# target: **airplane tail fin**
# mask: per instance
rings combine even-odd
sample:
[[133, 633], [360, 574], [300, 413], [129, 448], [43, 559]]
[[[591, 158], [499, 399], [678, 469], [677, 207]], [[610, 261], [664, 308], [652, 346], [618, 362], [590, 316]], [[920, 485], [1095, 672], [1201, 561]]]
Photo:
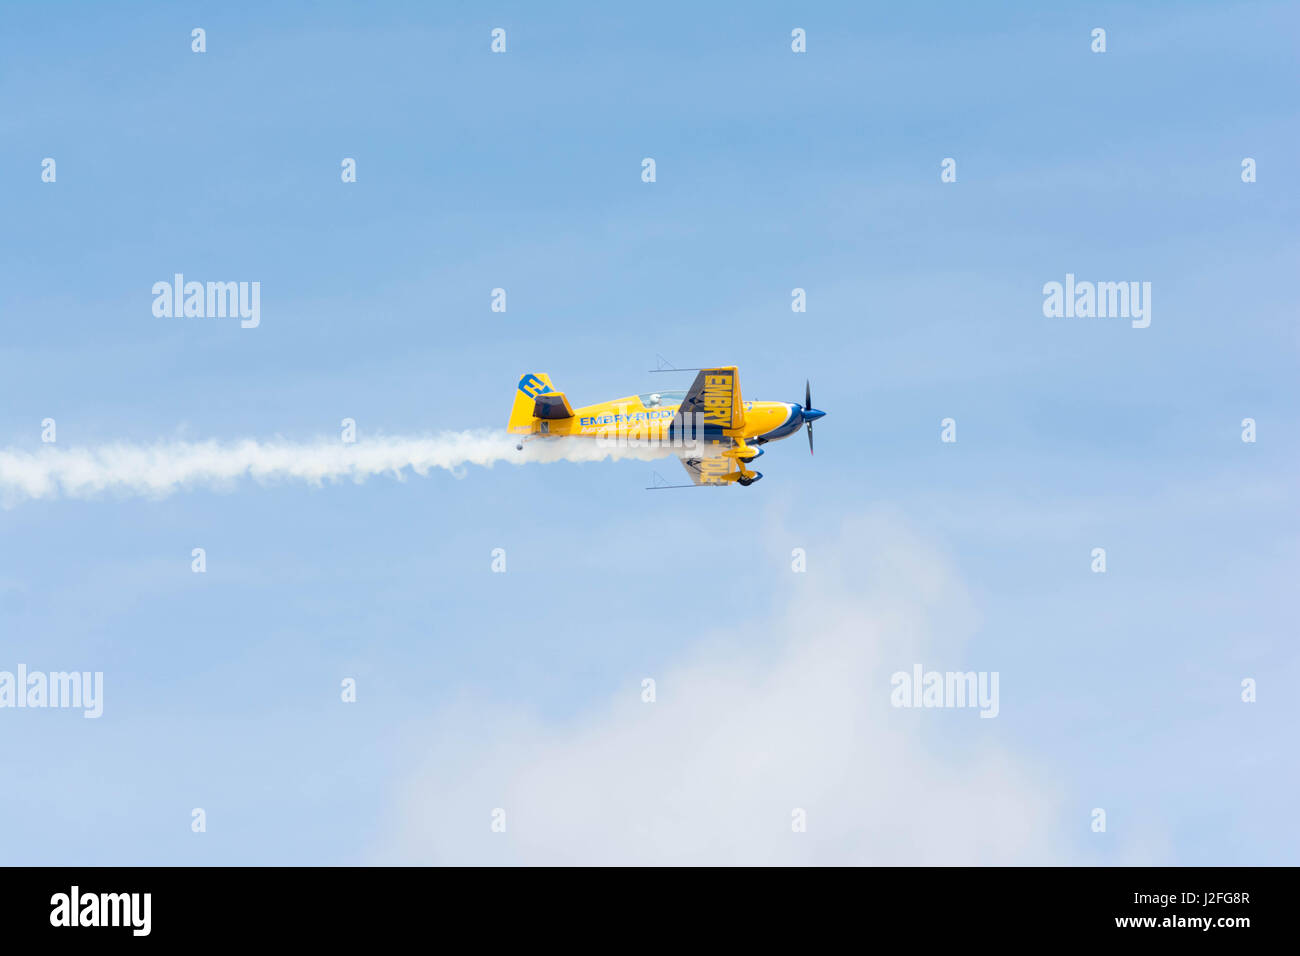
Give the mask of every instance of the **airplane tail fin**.
[[518, 382], [506, 431], [512, 434], [527, 434], [532, 433], [537, 401], [540, 397], [554, 392], [549, 376], [545, 373], [525, 373]]

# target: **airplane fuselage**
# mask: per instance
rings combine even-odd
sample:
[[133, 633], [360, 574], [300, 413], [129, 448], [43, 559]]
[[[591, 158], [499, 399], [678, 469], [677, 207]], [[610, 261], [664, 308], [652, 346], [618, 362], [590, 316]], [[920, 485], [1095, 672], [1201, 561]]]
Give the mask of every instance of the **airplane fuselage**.
[[[547, 434], [596, 438], [629, 432], [642, 438], [668, 438], [670, 428], [680, 409], [680, 404], [646, 405], [640, 396], [635, 395], [574, 409], [573, 418], [549, 423]], [[703, 437], [741, 439], [759, 444], [784, 438], [798, 431], [802, 423], [798, 404], [774, 401], [743, 401], [744, 419], [741, 428], [733, 429], [712, 425], [702, 420]]]

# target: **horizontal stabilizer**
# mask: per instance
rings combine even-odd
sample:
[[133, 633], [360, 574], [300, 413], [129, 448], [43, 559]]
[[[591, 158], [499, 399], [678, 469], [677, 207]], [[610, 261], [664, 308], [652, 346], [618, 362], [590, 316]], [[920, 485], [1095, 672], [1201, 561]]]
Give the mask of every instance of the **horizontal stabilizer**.
[[533, 414], [535, 418], [545, 420], [555, 420], [572, 418], [574, 413], [564, 393], [552, 391], [538, 396], [535, 401]]

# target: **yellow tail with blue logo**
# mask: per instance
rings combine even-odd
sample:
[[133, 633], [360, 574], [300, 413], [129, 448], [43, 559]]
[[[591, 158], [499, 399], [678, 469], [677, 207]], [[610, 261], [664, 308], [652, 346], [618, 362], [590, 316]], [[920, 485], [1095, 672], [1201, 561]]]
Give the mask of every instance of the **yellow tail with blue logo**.
[[519, 380], [507, 428], [508, 432], [514, 434], [529, 434], [537, 431], [548, 432], [551, 424], [574, 418], [573, 410], [564, 394], [554, 390], [549, 376], [545, 373], [527, 373]]

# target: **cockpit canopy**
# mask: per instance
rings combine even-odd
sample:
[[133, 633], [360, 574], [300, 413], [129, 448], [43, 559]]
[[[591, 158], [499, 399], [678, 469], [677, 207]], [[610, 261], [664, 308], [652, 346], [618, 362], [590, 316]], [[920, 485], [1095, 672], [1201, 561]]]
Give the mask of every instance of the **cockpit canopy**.
[[678, 406], [684, 401], [686, 394], [686, 389], [667, 389], [659, 391], [639, 394], [638, 398], [646, 409]]

